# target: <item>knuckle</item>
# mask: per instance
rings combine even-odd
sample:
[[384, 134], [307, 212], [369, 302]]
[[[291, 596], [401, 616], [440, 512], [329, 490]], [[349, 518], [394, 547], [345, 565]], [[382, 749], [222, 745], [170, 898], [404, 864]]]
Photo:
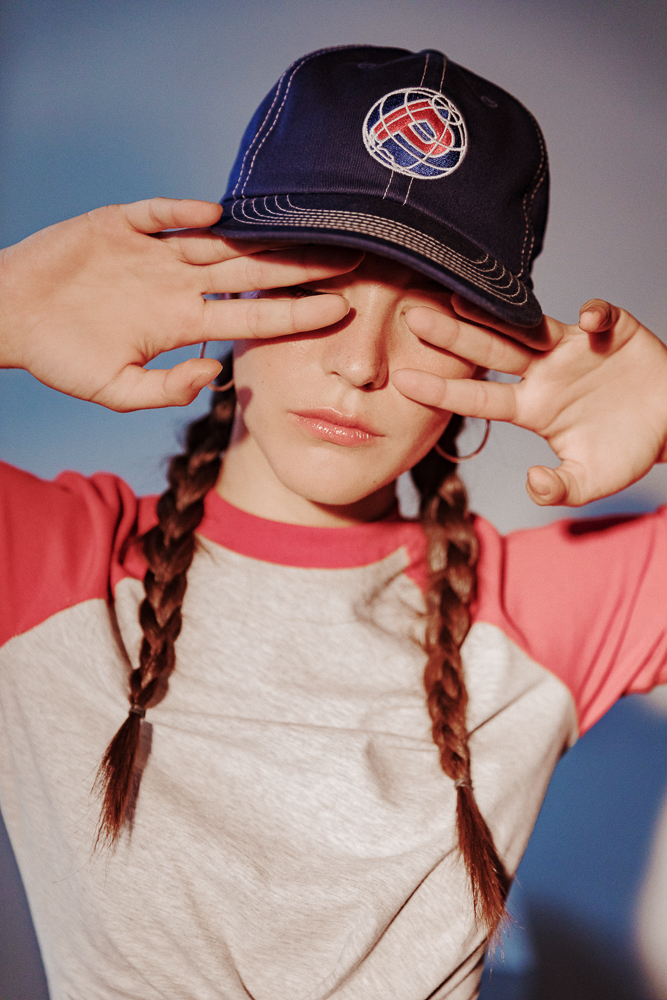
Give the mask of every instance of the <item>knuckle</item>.
[[266, 287], [268, 277], [266, 264], [255, 256], [245, 258], [245, 277], [248, 290], [254, 290]]
[[260, 311], [260, 304], [258, 300], [248, 300], [248, 304], [246, 310], [246, 324], [249, 334], [254, 338], [258, 338], [261, 333], [261, 329], [262, 325]]
[[148, 211], [150, 219], [152, 223], [159, 226], [163, 225], [163, 221], [161, 215], [156, 211], [157, 207], [156, 202], [163, 199], [151, 199], [148, 203]]
[[475, 411], [470, 415], [475, 416], [479, 416], [486, 410], [489, 400], [489, 393], [484, 383], [480, 382], [475, 384], [476, 388], [473, 396], [472, 407]]
[[300, 328], [299, 319], [299, 313], [303, 311], [303, 307], [304, 303], [297, 299], [289, 300], [289, 320], [290, 332], [298, 332]]
[[478, 363], [485, 368], [493, 369], [497, 366], [502, 366], [503, 356], [503, 350], [498, 348], [494, 341], [489, 342], [485, 340], [480, 346], [479, 359]]
[[253, 286], [253, 272], [254, 264], [249, 257], [243, 257], [241, 260], [241, 269], [244, 285], [247, 289], [251, 289]]

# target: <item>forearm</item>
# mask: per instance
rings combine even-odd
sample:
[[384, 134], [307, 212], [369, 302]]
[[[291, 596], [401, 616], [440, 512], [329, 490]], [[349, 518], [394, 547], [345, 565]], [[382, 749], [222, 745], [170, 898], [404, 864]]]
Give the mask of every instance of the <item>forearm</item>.
[[21, 281], [20, 266], [15, 247], [11, 246], [0, 250], [0, 368], [22, 368], [22, 334], [31, 321], [29, 298]]

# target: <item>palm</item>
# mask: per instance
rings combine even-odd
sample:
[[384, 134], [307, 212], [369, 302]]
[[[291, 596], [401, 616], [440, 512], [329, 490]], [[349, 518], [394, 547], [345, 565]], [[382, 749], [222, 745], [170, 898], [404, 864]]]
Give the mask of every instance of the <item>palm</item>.
[[646, 473], [653, 463], [663, 457], [667, 427], [667, 351], [660, 341], [627, 312], [594, 302], [582, 316], [581, 325], [566, 326], [554, 320], [546, 320], [547, 341], [555, 346], [541, 353], [507, 338], [516, 331], [499, 324], [495, 333], [486, 328], [493, 320], [484, 315], [485, 327], [479, 326], [480, 312], [455, 297], [454, 304], [460, 316], [478, 321], [475, 325], [453, 316], [425, 316], [425, 310], [415, 310], [408, 318], [411, 329], [422, 338], [491, 369], [521, 376], [521, 381], [513, 384], [466, 380], [444, 382], [422, 372], [393, 373], [396, 386], [412, 398], [463, 414], [510, 422], [535, 432], [547, 441], [562, 462], [557, 471], [539, 467], [530, 470], [528, 489], [536, 503], [563, 503], [576, 506], [620, 490]]

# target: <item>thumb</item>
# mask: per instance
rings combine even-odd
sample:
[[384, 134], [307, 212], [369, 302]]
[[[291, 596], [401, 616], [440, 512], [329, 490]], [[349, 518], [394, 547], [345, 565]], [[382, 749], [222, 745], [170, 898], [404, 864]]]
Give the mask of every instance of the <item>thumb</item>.
[[118, 412], [173, 406], [185, 406], [194, 400], [203, 387], [211, 382], [220, 372], [222, 365], [213, 359], [190, 359], [170, 369], [145, 369], [138, 365], [129, 365], [92, 400]]
[[529, 469], [527, 476], [526, 488], [529, 495], [534, 502], [541, 506], [561, 505], [578, 506], [588, 501], [581, 498], [582, 491], [574, 470], [572, 463], [564, 462], [556, 469], [543, 466], [536, 466]]

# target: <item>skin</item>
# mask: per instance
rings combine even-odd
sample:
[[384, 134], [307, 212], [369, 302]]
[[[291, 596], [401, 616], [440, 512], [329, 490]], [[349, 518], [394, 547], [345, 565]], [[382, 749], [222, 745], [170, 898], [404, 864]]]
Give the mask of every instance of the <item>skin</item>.
[[578, 324], [567, 325], [546, 317], [550, 340], [557, 346], [546, 352], [536, 352], [510, 338], [513, 330], [454, 294], [451, 301], [457, 318], [432, 310], [416, 310], [407, 317], [412, 330], [431, 344], [457, 352], [464, 343], [467, 357], [488, 368], [522, 377], [516, 384], [462, 380], [450, 382], [415, 369], [394, 373], [394, 384], [409, 397], [432, 406], [447, 408], [466, 416], [476, 416], [509, 422], [537, 433], [550, 445], [561, 464], [555, 469], [537, 465], [528, 471], [527, 491], [537, 504], [579, 506], [619, 491], [644, 476], [656, 462], [667, 461], [667, 347], [629, 312], [598, 299], [589, 300], [581, 309]]
[[327, 326], [345, 316], [349, 305], [339, 296], [330, 295], [301, 301], [203, 300], [203, 293], [241, 292], [327, 277], [355, 267], [361, 255], [353, 251], [299, 246], [281, 249], [258, 243], [239, 245], [214, 235], [206, 228], [220, 219], [221, 206], [206, 202], [157, 198], [146, 201], [104, 207], [49, 227], [0, 252], [0, 367], [26, 369], [46, 385], [117, 411], [189, 404], [221, 368], [216, 360], [193, 358], [170, 369], [145, 370], [144, 365], [164, 351], [205, 341], [285, 335]]
[[[587, 303], [572, 326], [547, 318], [538, 335], [504, 325], [469, 303], [411, 275], [407, 283], [388, 261], [356, 271], [361, 255], [338, 247], [282, 247], [227, 241], [206, 229], [220, 218], [219, 204], [158, 198], [129, 205], [108, 206], [50, 227], [0, 252], [0, 366], [23, 368], [54, 389], [119, 411], [188, 404], [219, 371], [216, 360], [193, 358], [170, 369], [145, 370], [144, 365], [162, 352], [207, 340], [257, 342], [256, 352], [239, 350], [238, 373], [242, 413], [219, 487], [225, 496], [255, 512], [305, 523], [342, 523], [379, 517], [391, 504], [394, 478], [436, 440], [452, 412], [510, 422], [543, 436], [560, 460], [558, 468], [536, 467], [528, 471], [528, 490], [535, 503], [580, 505], [621, 490], [644, 475], [656, 461], [667, 461], [667, 348], [628, 312], [598, 299]], [[345, 449], [308, 438], [287, 422], [283, 390], [293, 406], [357, 407], [381, 422], [382, 439], [362, 449]], [[300, 285], [322, 294], [280, 293], [252, 299], [206, 301], [203, 293], [244, 292]], [[519, 375], [522, 381], [512, 385], [471, 379], [481, 367]], [[285, 428], [286, 453], [281, 459], [272, 421]]]
[[[380, 518], [395, 504], [395, 480], [430, 450], [450, 420], [451, 411], [415, 402], [399, 391], [390, 379], [394, 371], [414, 367], [443, 380], [473, 376], [476, 366], [417, 338], [406, 322], [407, 311], [419, 307], [454, 316], [448, 291], [409, 268], [369, 253], [353, 272], [291, 290], [294, 299], [309, 292], [338, 292], [351, 304], [347, 317], [320, 333], [240, 344], [235, 350], [234, 371], [239, 408], [218, 486], [220, 494], [233, 504], [258, 515], [292, 523], [335, 526]], [[333, 422], [339, 413], [368, 425], [376, 434], [354, 446], [316, 437], [295, 415], [321, 407], [330, 408]]]

